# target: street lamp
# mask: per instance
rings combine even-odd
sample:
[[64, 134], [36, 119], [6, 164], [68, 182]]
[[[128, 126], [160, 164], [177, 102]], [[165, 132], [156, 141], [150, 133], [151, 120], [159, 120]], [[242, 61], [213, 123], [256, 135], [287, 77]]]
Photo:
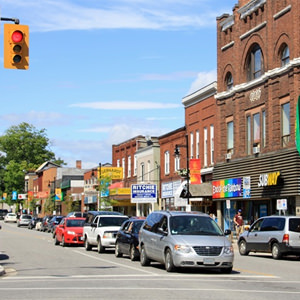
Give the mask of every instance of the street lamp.
[[187, 192], [187, 202], [188, 206], [190, 203], [190, 199], [189, 184], [190, 177], [189, 166], [189, 145], [188, 136], [187, 134], [185, 135], [186, 143], [185, 145], [177, 144], [176, 143], [174, 153], [176, 157], [179, 157], [180, 155], [180, 147], [184, 147], [187, 149], [186, 152], [186, 178], [187, 182], [186, 186]]

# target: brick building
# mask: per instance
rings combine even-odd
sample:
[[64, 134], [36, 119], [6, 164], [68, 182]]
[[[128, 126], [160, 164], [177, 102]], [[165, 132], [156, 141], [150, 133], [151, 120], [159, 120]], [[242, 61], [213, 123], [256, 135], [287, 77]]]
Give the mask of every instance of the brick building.
[[[297, 99], [300, 93], [300, 41], [299, 24], [300, 4], [299, 0], [241, 0], [234, 6], [232, 15], [225, 14], [217, 18], [217, 33], [218, 89], [216, 96], [218, 118], [220, 122], [216, 136], [219, 146], [216, 150], [216, 163], [213, 174], [213, 198], [218, 204], [218, 210], [225, 218], [225, 227], [231, 227], [230, 220], [237, 209], [242, 208], [245, 221], [250, 223], [255, 219], [264, 215], [276, 213], [278, 199], [286, 199], [288, 213], [300, 215], [299, 178], [299, 167], [300, 157], [295, 146], [295, 124]], [[231, 200], [226, 207], [225, 200]]]

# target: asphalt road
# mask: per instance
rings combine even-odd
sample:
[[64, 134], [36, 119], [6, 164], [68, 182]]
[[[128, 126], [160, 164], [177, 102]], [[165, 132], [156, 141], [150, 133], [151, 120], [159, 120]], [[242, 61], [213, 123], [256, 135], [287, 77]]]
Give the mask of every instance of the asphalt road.
[[279, 261], [273, 260], [269, 254], [252, 254], [246, 257], [239, 256], [236, 246], [234, 268], [232, 274], [228, 275], [210, 271], [184, 269], [174, 273], [167, 273], [161, 264], [152, 263], [150, 267], [141, 267], [139, 262], [132, 262], [128, 257], [116, 258], [113, 251], [102, 254], [98, 254], [95, 249], [87, 252], [83, 247], [67, 247], [55, 246], [51, 234], [29, 230], [25, 228], [17, 228], [16, 224], [5, 224], [1, 221], [2, 229], [0, 233], [0, 264], [4, 267], [6, 274], [0, 277], [0, 299], [111, 299], [227, 299], [242, 298], [243, 300], [264, 299], [272, 298], [272, 300], [288, 297], [288, 299], [300, 299], [300, 260], [296, 257], [285, 258]]

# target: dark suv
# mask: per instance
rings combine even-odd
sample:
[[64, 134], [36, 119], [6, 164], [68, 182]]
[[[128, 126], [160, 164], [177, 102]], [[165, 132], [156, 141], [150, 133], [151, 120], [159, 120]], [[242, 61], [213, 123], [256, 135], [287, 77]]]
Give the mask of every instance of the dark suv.
[[0, 220], [4, 220], [5, 215], [9, 212], [8, 211], [7, 209], [0, 209]]
[[241, 255], [247, 255], [251, 252], [267, 252], [272, 253], [272, 257], [275, 259], [280, 259], [283, 255], [287, 255], [291, 254], [300, 255], [300, 217], [292, 216], [267, 216], [259, 219], [250, 226], [249, 230], [240, 235], [238, 242], [239, 251]]

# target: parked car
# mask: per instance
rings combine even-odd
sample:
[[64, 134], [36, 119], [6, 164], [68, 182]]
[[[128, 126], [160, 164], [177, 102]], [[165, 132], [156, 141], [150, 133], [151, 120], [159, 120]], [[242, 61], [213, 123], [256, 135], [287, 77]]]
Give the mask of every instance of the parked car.
[[28, 229], [34, 229], [36, 226], [37, 222], [42, 220], [42, 218], [36, 217], [32, 217], [32, 218], [28, 225]]
[[39, 218], [39, 220], [37, 220], [35, 228], [37, 231], [41, 231], [41, 229], [43, 218]]
[[7, 209], [0, 209], [0, 220], [4, 220], [5, 215], [9, 212], [8, 211]]
[[64, 217], [65, 216], [53, 216], [47, 223], [47, 227], [46, 231], [49, 232], [53, 233], [54, 231], [55, 224], [56, 225], [58, 225]]
[[115, 256], [120, 258], [123, 254], [128, 255], [129, 255], [131, 260], [133, 261], [138, 259], [139, 257], [139, 249], [138, 251], [139, 240], [138, 242], [139, 231], [143, 223], [144, 223], [145, 217], [133, 217], [123, 223], [120, 229], [117, 234], [115, 248]]
[[48, 223], [52, 217], [51, 215], [47, 215], [49, 216], [44, 216], [42, 221], [40, 231], [44, 231], [43, 232], [47, 231], [48, 227]]
[[17, 221], [17, 215], [14, 213], [7, 213], [4, 218], [4, 222], [6, 223], [7, 222], [12, 222], [16, 223]]
[[17, 225], [18, 227], [23, 226], [28, 226], [28, 225], [30, 222], [32, 218], [32, 216], [28, 214], [22, 214], [17, 221]]
[[115, 247], [116, 235], [121, 226], [128, 218], [127, 216], [114, 214], [113, 215], [107, 214], [102, 214], [100, 211], [100, 214], [95, 214], [94, 218], [92, 223], [85, 223], [83, 231], [84, 237], [85, 248], [87, 251], [92, 249], [93, 246], [97, 246], [97, 251], [102, 254], [106, 248], [111, 248]]
[[54, 244], [57, 245], [61, 244], [64, 248], [64, 246], [72, 244], [83, 245], [83, 227], [85, 222], [85, 218], [81, 218], [72, 217], [68, 218], [64, 218], [60, 224], [56, 227], [54, 238]]
[[256, 222], [252, 224], [248, 231], [246, 231], [240, 235], [238, 242], [239, 252], [242, 255], [247, 255], [251, 252], [266, 252], [271, 253], [274, 259], [280, 259], [283, 255], [287, 255], [291, 254], [300, 255], [300, 217], [292, 216], [267, 216], [259, 219]]
[[68, 213], [66, 217], [82, 217], [86, 218], [87, 216], [87, 212], [73, 211], [75, 212], [72, 212]]
[[231, 273], [233, 266], [234, 253], [231, 243], [227, 237], [232, 231], [226, 230], [224, 234], [215, 221], [206, 214], [191, 212], [180, 212], [159, 211], [150, 213], [143, 224], [139, 233], [139, 245], [141, 266], [149, 265], [152, 260], [163, 263], [168, 272], [174, 271], [178, 267], [188, 267], [214, 269], [218, 269], [223, 273]]

